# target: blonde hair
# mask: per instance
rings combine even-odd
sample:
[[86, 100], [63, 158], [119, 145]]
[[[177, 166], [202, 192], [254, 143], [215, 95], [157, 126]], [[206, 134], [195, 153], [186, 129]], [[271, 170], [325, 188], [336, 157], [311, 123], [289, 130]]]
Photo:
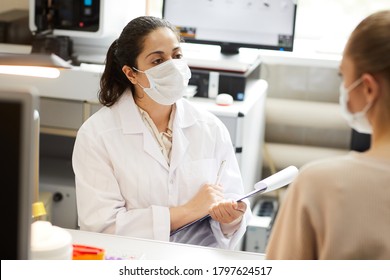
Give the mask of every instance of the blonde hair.
[[354, 62], [357, 76], [363, 75], [363, 73], [381, 74], [387, 81], [390, 85], [390, 10], [384, 10], [372, 14], [359, 23], [355, 29], [351, 34], [346, 47], [345, 52]]

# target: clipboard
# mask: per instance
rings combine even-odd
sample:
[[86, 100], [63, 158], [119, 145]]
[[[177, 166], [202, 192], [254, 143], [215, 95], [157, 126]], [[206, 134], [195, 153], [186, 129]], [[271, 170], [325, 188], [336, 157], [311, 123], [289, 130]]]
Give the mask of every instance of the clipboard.
[[[256, 195], [270, 192], [290, 184], [298, 173], [298, 168], [294, 166], [290, 166], [258, 182], [254, 186], [254, 190], [244, 195], [236, 200], [238, 202]], [[175, 230], [175, 231], [171, 232], [170, 237], [181, 231], [191, 226], [196, 223], [198, 223], [210, 218], [210, 215], [206, 215]]]

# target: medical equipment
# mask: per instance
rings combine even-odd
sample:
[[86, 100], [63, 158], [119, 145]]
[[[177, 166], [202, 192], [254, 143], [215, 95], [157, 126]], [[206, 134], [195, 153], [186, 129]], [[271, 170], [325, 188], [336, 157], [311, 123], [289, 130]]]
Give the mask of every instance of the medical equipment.
[[186, 51], [186, 58], [190, 67], [192, 75], [189, 84], [197, 87], [197, 92], [195, 96], [199, 97], [216, 98], [219, 93], [228, 93], [236, 100], [241, 101], [245, 99], [245, 95], [247, 84], [251, 81], [258, 79], [260, 76], [261, 61], [257, 52], [242, 52], [237, 56], [225, 57], [215, 50], [216, 49], [208, 50], [206, 47], [203, 51], [197, 52]]
[[253, 216], [249, 222], [247, 228], [245, 239], [244, 247], [245, 251], [251, 252], [264, 253], [268, 242], [269, 237], [276, 214], [279, 206], [278, 203], [277, 198], [269, 197], [261, 197], [256, 203], [252, 210]]
[[63, 0], [34, 0], [29, 2], [29, 28], [34, 35], [33, 46], [33, 52], [52, 52], [67, 60], [70, 58], [77, 62], [94, 62], [103, 64], [106, 52], [109, 46], [119, 35], [125, 25], [134, 18], [145, 14], [145, 10], [146, 4], [145, 0], [117, 0], [113, 3], [107, 0], [77, 0], [73, 1]]
[[[126, 9], [126, 14], [130, 12], [122, 5], [126, 3], [122, 0], [116, 1], [117, 3], [113, 4], [105, 0], [78, 0], [74, 1], [62, 0], [36, 0], [29, 3], [29, 13], [30, 11], [29, 24], [30, 30], [34, 33], [51, 32], [56, 36], [63, 36], [89, 38], [100, 38], [106, 36], [111, 32], [119, 32], [116, 30], [118, 21], [123, 18], [124, 12], [119, 12]], [[121, 28], [125, 27], [122, 24]]]

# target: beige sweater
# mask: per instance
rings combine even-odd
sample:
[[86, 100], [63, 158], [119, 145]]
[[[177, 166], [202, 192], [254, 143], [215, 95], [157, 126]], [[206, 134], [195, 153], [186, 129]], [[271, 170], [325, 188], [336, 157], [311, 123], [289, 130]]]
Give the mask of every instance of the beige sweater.
[[390, 259], [390, 160], [376, 159], [360, 153], [351, 152], [345, 156], [313, 162], [301, 168], [299, 175], [288, 188], [287, 193], [272, 229], [266, 252], [266, 259]]

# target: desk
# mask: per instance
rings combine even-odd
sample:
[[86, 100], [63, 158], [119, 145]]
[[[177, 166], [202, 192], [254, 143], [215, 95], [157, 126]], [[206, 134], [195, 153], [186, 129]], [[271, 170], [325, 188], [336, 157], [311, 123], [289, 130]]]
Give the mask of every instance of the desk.
[[235, 251], [213, 248], [198, 246], [175, 243], [135, 238], [114, 235], [91, 232], [77, 230], [67, 229], [73, 239], [73, 244], [79, 244], [93, 246], [105, 249], [107, 256], [135, 256], [136, 258], [140, 257], [146, 260], [232, 260], [264, 260], [264, 255], [262, 254], [239, 251]]

